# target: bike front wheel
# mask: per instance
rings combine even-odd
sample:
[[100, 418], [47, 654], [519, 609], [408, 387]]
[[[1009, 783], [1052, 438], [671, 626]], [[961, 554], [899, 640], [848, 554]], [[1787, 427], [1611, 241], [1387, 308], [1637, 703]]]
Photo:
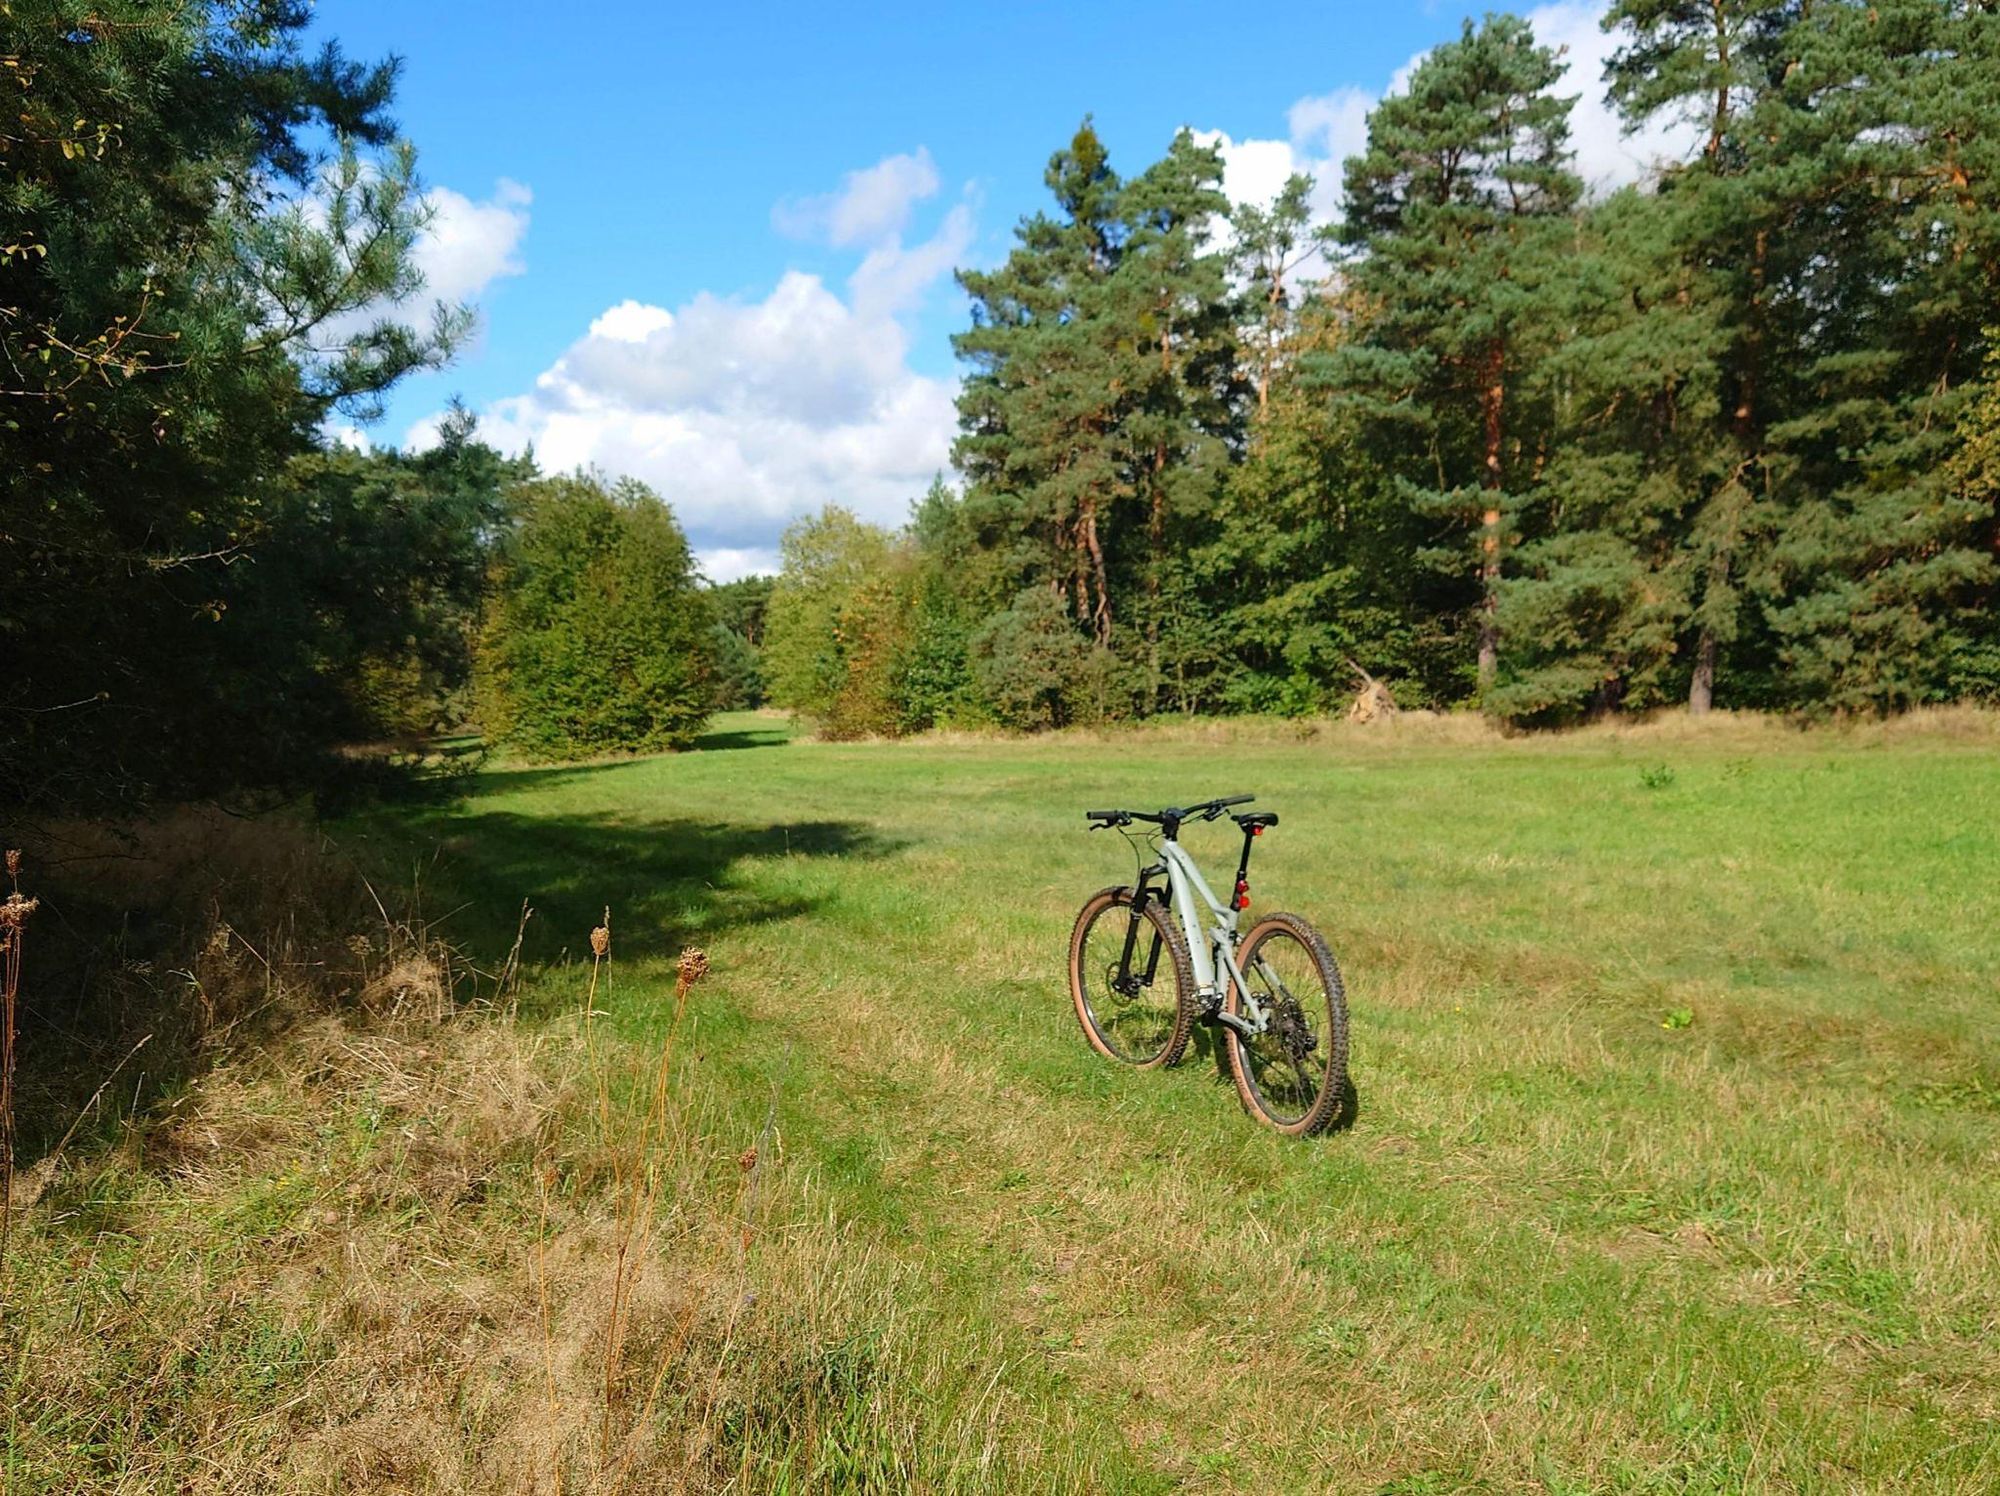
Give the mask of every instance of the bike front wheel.
[[1131, 887], [1105, 888], [1085, 903], [1077, 918], [1070, 943], [1069, 974], [1073, 1003], [1087, 1040], [1102, 1056], [1140, 1068], [1166, 1067], [1178, 1063], [1187, 1048], [1194, 1018], [1194, 981], [1185, 939], [1157, 898], [1150, 896], [1135, 906]]
[[[1347, 1005], [1342, 979], [1332, 953], [1317, 930], [1300, 916], [1280, 913], [1264, 917], [1245, 934], [1237, 961], [1258, 1007], [1266, 1016], [1265, 1030], [1247, 1038], [1226, 1027], [1223, 1032], [1229, 1068], [1245, 1110], [1275, 1130], [1293, 1136], [1309, 1136], [1345, 1120], [1353, 1097], [1347, 1072], [1349, 1042]], [[1249, 1020], [1252, 1007], [1232, 980], [1226, 1000], [1229, 1013]]]

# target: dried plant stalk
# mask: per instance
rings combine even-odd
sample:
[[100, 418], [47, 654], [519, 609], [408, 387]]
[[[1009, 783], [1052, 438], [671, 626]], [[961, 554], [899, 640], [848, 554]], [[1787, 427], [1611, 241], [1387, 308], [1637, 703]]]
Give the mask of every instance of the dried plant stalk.
[[14, 1089], [17, 999], [22, 965], [25, 925], [39, 906], [39, 900], [25, 897], [18, 886], [23, 855], [11, 848], [5, 854], [5, 868], [11, 886], [7, 898], [0, 902], [0, 1263], [4, 1260], [11, 1233], [15, 1138]]

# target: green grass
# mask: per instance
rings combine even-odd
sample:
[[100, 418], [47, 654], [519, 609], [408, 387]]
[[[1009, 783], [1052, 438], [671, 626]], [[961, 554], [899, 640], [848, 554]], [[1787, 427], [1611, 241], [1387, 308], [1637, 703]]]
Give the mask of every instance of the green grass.
[[[698, 996], [696, 1086], [749, 1137], [774, 1098], [786, 1168], [853, 1251], [895, 1278], [905, 1328], [978, 1358], [960, 1392], [996, 1378], [1021, 1390], [1004, 1423], [1016, 1451], [1087, 1430], [1087, 1483], [1109, 1487], [1269, 1490], [1990, 1490], [2000, 1485], [2000, 1174], [2000, 765], [1991, 734], [1795, 733], [1768, 727], [1511, 741], [1447, 732], [1288, 738], [1275, 728], [1027, 742], [788, 747], [767, 718], [723, 719], [702, 752], [598, 767], [490, 773], [451, 811], [364, 829], [378, 847], [443, 847], [426, 877], [464, 905], [463, 932], [490, 950], [525, 896], [537, 907], [532, 959], [575, 953], [607, 904], [619, 942], [609, 1010], [634, 1039], [658, 1027], [668, 959], [686, 942], [706, 945], [716, 974]], [[1304, 1145], [1259, 1132], [1201, 1057], [1171, 1075], [1122, 1074], [1085, 1048], [1063, 991], [1064, 940], [1077, 903], [1132, 870], [1121, 842], [1082, 830], [1084, 805], [1157, 803], [1242, 791], [1284, 814], [1252, 868], [1258, 906], [1297, 909], [1323, 925], [1349, 977], [1360, 1117], [1352, 1131]], [[1188, 840], [1226, 863], [1230, 838], [1207, 828]]]
[[[531, 1307], [523, 1244], [551, 1240], [575, 1251], [580, 1286], [609, 1259], [547, 1224], [560, 1203], [626, 1177], [615, 1152], [672, 1020], [673, 959], [687, 943], [713, 962], [677, 1040], [687, 1118], [657, 1255], [663, 1273], [706, 1284], [693, 1340], [648, 1341], [649, 1364], [666, 1366], [663, 1429], [703, 1441], [684, 1468], [744, 1490], [1735, 1492], [2000, 1489], [2000, 730], [1988, 719], [1907, 729], [1800, 732], [1719, 720], [1713, 727], [1502, 740], [1453, 724], [1402, 723], [1383, 733], [1252, 724], [1060, 738], [831, 747], [758, 715], [721, 719], [700, 752], [566, 769], [501, 769], [471, 779], [451, 805], [379, 812], [338, 830], [375, 867], [415, 878], [449, 934], [495, 967], [526, 897], [530, 978], [485, 1047], [414, 1092], [364, 1038], [265, 1081], [231, 1112], [246, 1134], [279, 1138], [190, 1206], [186, 1187], [145, 1159], [78, 1185], [31, 1228], [23, 1280], [48, 1294], [47, 1324], [174, 1316], [168, 1291], [234, 1294], [241, 1311], [209, 1338], [161, 1329], [167, 1347], [69, 1403], [135, 1395], [223, 1412], [169, 1424], [191, 1461], [231, 1432], [238, 1460], [346, 1418], [327, 1389], [376, 1337], [409, 1346], [372, 1385], [442, 1387], [443, 1442], [479, 1452], [466, 1466], [315, 1465], [331, 1487], [514, 1488], [479, 1462], [514, 1428], [491, 1411], [511, 1398], [530, 1411], [551, 1352], [507, 1350]], [[1084, 807], [1254, 792], [1284, 823], [1258, 844], [1257, 909], [1294, 909], [1319, 922], [1343, 963], [1353, 1010], [1353, 1129], [1304, 1144], [1257, 1129], [1203, 1051], [1171, 1074], [1132, 1074], [1096, 1057], [1078, 1032], [1064, 986], [1066, 938], [1076, 906], [1133, 869], [1126, 847], [1082, 828]], [[499, 1104], [448, 1169], [425, 1151], [486, 1094], [526, 1095], [578, 1054], [589, 932], [608, 906], [614, 956], [597, 1001], [621, 1096], [602, 1135], [589, 1096], [565, 1113]], [[198, 1483], [204, 1466], [161, 1459], [132, 1419], [14, 1413], [9, 1443], [61, 1468]], [[1225, 871], [1234, 847], [1225, 828], [1189, 832], [1189, 846]], [[316, 1316], [310, 1274], [367, 1280]], [[759, 1143], [755, 1199], [735, 1155]]]

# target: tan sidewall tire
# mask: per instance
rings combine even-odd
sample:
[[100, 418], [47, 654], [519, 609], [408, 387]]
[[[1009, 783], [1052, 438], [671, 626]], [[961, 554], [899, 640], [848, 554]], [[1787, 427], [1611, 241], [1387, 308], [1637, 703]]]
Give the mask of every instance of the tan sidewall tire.
[[[1244, 1109], [1265, 1125], [1287, 1136], [1304, 1137], [1323, 1131], [1336, 1122], [1346, 1109], [1350, 1090], [1347, 1069], [1350, 1038], [1344, 987], [1337, 963], [1320, 933], [1305, 919], [1289, 913], [1276, 913], [1263, 917], [1246, 933], [1239, 949], [1239, 964], [1247, 969], [1261, 941], [1273, 930], [1282, 929], [1297, 938], [1321, 965], [1334, 1009], [1330, 1024], [1328, 1066], [1318, 1097], [1302, 1118], [1290, 1123], [1277, 1122], [1265, 1111], [1250, 1078], [1248, 1061], [1233, 1030], [1222, 1029], [1229, 1069]], [[1235, 1015], [1242, 1011], [1241, 995], [1232, 979], [1226, 995], [1226, 1010]]]
[[1072, 929], [1068, 963], [1070, 991], [1077, 1019], [1091, 1047], [1106, 1058], [1135, 1069], [1168, 1068], [1181, 1062], [1190, 1041], [1194, 1015], [1192, 966], [1183, 938], [1156, 900], [1144, 911], [1148, 920], [1162, 935], [1165, 952], [1171, 960], [1176, 988], [1175, 1021], [1169, 1042], [1157, 1057], [1138, 1063], [1116, 1053], [1104, 1042], [1090, 1016], [1081, 965], [1084, 938], [1092, 922], [1107, 908], [1129, 905], [1132, 891], [1129, 886], [1115, 886], [1101, 890], [1086, 901]]

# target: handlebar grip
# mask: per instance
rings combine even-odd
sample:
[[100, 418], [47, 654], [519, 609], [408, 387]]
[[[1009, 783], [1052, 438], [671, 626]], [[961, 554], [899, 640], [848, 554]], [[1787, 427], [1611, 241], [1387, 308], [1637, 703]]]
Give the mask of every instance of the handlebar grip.
[[1240, 795], [1217, 799], [1211, 803], [1219, 808], [1234, 805], [1244, 804], [1253, 802], [1257, 798], [1253, 795]]

